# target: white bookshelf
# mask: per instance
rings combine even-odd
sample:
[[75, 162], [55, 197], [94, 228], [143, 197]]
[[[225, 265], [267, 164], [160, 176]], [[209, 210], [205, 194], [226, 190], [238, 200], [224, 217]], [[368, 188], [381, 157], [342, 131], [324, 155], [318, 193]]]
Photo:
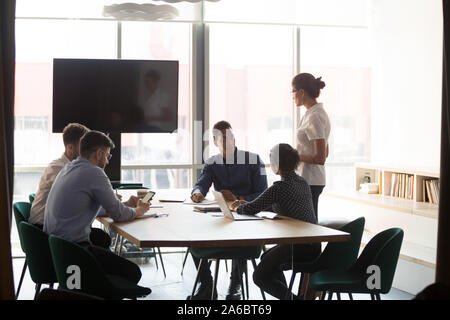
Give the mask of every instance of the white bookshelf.
[[[354, 188], [355, 192], [347, 195], [355, 200], [383, 207], [397, 210], [403, 212], [437, 219], [438, 215], [438, 205], [426, 202], [424, 202], [423, 195], [423, 179], [439, 179], [439, 170], [435, 168], [412, 168], [389, 166], [383, 166], [367, 163], [359, 163], [355, 165], [355, 183]], [[406, 198], [399, 196], [390, 196], [391, 191], [392, 181], [394, 174], [404, 174], [413, 177], [412, 186], [410, 197]], [[370, 178], [370, 182], [380, 183], [381, 177], [381, 189], [378, 194], [367, 194], [358, 191], [361, 183], [366, 176]]]

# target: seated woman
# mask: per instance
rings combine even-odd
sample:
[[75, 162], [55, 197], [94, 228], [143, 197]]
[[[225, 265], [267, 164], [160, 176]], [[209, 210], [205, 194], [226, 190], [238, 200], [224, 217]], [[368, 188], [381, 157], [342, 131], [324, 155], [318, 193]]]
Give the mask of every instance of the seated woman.
[[[238, 214], [255, 214], [264, 210], [269, 210], [279, 214], [301, 220], [307, 222], [317, 224], [317, 220], [314, 211], [310, 187], [306, 181], [295, 173], [299, 160], [298, 152], [288, 144], [279, 144], [272, 148], [270, 155], [271, 167], [274, 173], [281, 176], [281, 180], [276, 182], [257, 198], [249, 203], [242, 200], [236, 201], [232, 204], [232, 209], [236, 210]], [[281, 266], [291, 263], [292, 259], [291, 253], [292, 245], [278, 245], [265, 252], [261, 257], [261, 261], [255, 270], [253, 276], [254, 281], [262, 290], [279, 299], [283, 299], [288, 294], [288, 287]], [[320, 242], [313, 244], [297, 244], [293, 245], [293, 259], [294, 263], [300, 263], [314, 260], [320, 254], [321, 248]]]

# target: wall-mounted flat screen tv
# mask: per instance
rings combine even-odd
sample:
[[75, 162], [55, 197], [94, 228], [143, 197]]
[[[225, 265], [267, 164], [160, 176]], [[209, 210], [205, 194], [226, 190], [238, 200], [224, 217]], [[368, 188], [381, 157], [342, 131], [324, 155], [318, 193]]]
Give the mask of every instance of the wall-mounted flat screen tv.
[[91, 129], [105, 132], [126, 133], [144, 133], [163, 132], [170, 133], [177, 129], [178, 107], [178, 85], [179, 65], [178, 61], [148, 60], [116, 60], [94, 59], [53, 59], [53, 132], [61, 132], [68, 123], [75, 122], [80, 123]]

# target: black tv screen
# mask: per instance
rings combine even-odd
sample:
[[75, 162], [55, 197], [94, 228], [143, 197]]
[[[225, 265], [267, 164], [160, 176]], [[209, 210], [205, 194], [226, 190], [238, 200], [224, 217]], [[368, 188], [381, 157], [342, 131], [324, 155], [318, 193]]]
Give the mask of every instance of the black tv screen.
[[53, 64], [53, 132], [61, 132], [68, 123], [75, 122], [80, 123], [91, 129], [105, 132], [128, 133], [171, 132], [177, 129], [178, 105], [178, 77], [179, 65], [178, 61], [134, 60], [69, 59], [54, 59]]

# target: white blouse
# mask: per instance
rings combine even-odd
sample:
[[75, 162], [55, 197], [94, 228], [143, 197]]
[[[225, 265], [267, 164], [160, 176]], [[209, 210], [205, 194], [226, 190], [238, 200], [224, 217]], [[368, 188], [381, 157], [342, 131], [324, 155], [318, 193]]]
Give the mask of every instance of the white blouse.
[[[327, 114], [323, 108], [323, 103], [317, 103], [305, 112], [304, 116], [301, 118], [297, 132], [297, 149], [300, 155], [312, 154], [314, 151], [314, 140], [319, 139], [325, 139], [327, 145], [331, 129], [330, 122]], [[307, 181], [309, 185], [313, 185], [324, 186], [326, 182], [325, 165], [309, 164], [311, 163], [300, 162], [297, 173]]]

